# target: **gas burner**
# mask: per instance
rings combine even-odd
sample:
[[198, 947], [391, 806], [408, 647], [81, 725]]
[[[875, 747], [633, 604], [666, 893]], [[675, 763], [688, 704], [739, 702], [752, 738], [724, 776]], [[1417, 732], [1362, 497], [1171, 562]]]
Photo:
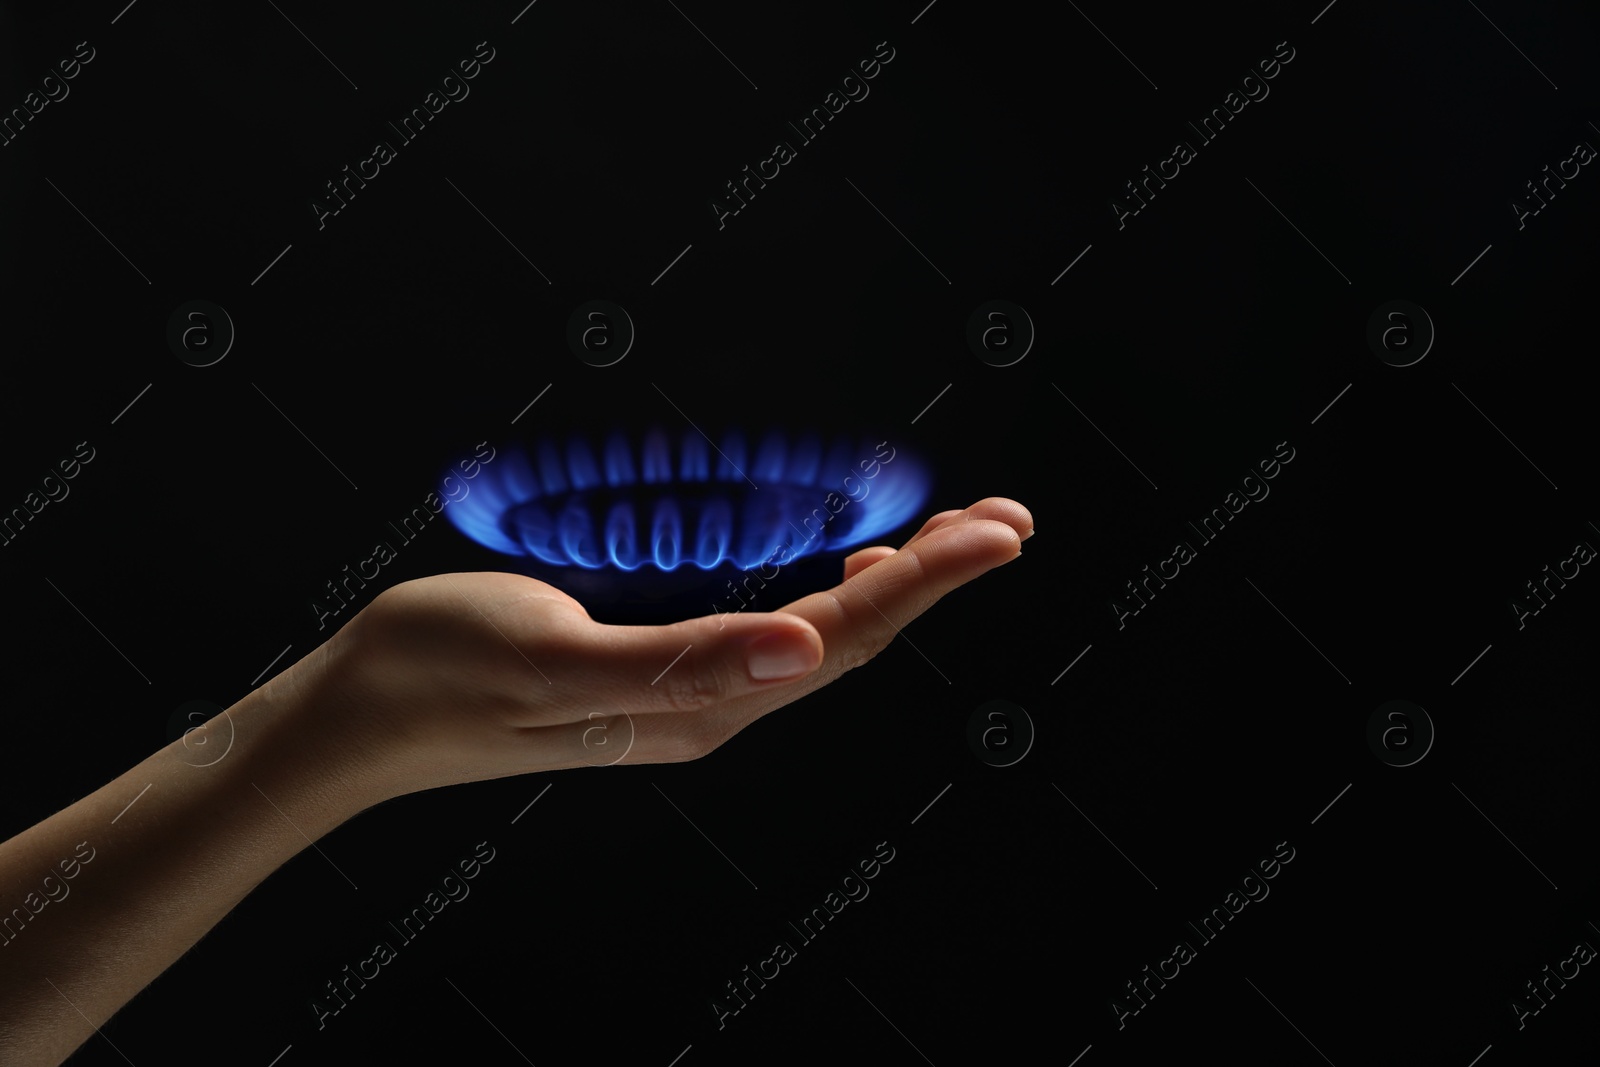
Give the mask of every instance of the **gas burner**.
[[447, 509], [455, 526], [483, 547], [547, 567], [633, 572], [645, 567], [668, 573], [690, 564], [702, 571], [767, 567], [843, 550], [875, 540], [916, 516], [929, 493], [927, 468], [888, 444], [837, 438], [825, 451], [820, 434], [801, 434], [792, 441], [776, 431], [766, 433], [752, 455], [741, 432], [729, 431], [715, 444], [695, 430], [683, 434], [675, 448], [665, 432], [653, 429], [636, 442], [622, 432], [612, 433], [600, 447], [577, 435], [561, 446], [548, 438], [528, 447], [511, 446], [479, 475], [469, 496]]

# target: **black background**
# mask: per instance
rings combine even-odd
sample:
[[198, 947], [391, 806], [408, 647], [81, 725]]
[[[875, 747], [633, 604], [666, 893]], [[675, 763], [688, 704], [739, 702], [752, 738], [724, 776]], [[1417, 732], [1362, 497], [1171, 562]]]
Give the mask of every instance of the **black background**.
[[[225, 707], [324, 640], [309, 601], [477, 442], [618, 426], [819, 427], [895, 441], [936, 471], [928, 513], [1000, 494], [1029, 506], [1038, 526], [1021, 559], [947, 596], [869, 666], [763, 720], [702, 761], [510, 779], [412, 795], [351, 820], [287, 865], [103, 1029], [70, 1062], [332, 1064], [439, 1054], [482, 1063], [929, 1061], [1139, 1063], [1178, 1053], [1294, 1063], [1592, 1062], [1599, 979], [1588, 967], [1520, 1031], [1510, 1001], [1595, 928], [1593, 600], [1587, 568], [1519, 630], [1512, 597], [1600, 531], [1589, 434], [1597, 178], [1587, 166], [1520, 229], [1511, 201], [1583, 140], [1595, 146], [1594, 12], [1574, 3], [1132, 6], [581, 4], [214, 5], [119, 1], [3, 12], [3, 105], [8, 111], [83, 39], [97, 55], [0, 155], [4, 379], [0, 507], [9, 512], [85, 439], [96, 459], [0, 553], [6, 640], [4, 833], [15, 833], [101, 785], [164, 743], [173, 710], [196, 698]], [[310, 1002], [481, 840], [497, 852], [471, 889], [320, 1031]], [[310, 201], [485, 39], [496, 52], [470, 88], [320, 230]], [[720, 230], [708, 203], [884, 40], [896, 55], [827, 129]], [[1283, 441], [1295, 457], [1227, 530], [1122, 629], [1110, 602]], [[1259, 900], [1119, 1030], [1112, 1002], [1281, 841], [1295, 853]], [[883, 840], [896, 858], [722, 1030], [710, 1002]], [[1120, 229], [1111, 201], [1285, 40], [1295, 55], [1225, 130]], [[568, 314], [595, 297], [627, 308], [639, 340], [614, 367], [587, 366], [565, 344]], [[966, 347], [967, 316], [990, 298], [1026, 307], [1038, 338], [1016, 365], [991, 367]], [[238, 337], [220, 364], [189, 367], [165, 343], [172, 310], [198, 298], [226, 307]], [[511, 565], [439, 522], [384, 571], [382, 581]], [[1366, 343], [1368, 316], [1396, 298], [1424, 306], [1438, 337], [1420, 363], [1390, 367]], [[1437, 736], [1422, 762], [1391, 768], [1367, 744], [1368, 716], [1394, 698], [1425, 707]], [[988, 767], [966, 740], [973, 709], [995, 698], [1025, 707], [1037, 737], [1020, 763]]]

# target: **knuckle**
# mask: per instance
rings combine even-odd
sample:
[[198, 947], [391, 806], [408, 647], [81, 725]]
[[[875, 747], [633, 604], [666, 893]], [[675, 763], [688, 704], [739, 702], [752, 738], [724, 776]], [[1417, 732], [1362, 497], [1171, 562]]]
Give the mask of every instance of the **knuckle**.
[[725, 671], [718, 665], [695, 656], [691, 650], [677, 663], [671, 666], [655, 684], [672, 710], [682, 712], [702, 711], [718, 704], [728, 692], [728, 683]]
[[850, 646], [841, 657], [840, 667], [841, 673], [855, 670], [869, 663], [882, 648], [869, 646], [858, 643]]
[[893, 635], [893, 630], [886, 620], [868, 605], [853, 606], [831, 590], [826, 593], [850, 635], [838, 653], [837, 669], [840, 674], [865, 665], [886, 648]]

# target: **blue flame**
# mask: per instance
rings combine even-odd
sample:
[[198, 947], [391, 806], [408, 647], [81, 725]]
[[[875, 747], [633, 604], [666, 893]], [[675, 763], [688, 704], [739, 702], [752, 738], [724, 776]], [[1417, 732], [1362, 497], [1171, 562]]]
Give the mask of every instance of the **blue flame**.
[[454, 525], [477, 543], [507, 555], [528, 556], [547, 564], [595, 569], [611, 566], [630, 572], [648, 564], [668, 572], [688, 563], [707, 571], [728, 561], [743, 569], [844, 549], [869, 542], [901, 526], [921, 511], [931, 484], [926, 469], [904, 450], [841, 439], [826, 450], [816, 434], [793, 441], [770, 431], [753, 450], [740, 432], [731, 431], [716, 446], [696, 431], [684, 434], [675, 451], [666, 433], [653, 429], [636, 445], [620, 432], [610, 436], [599, 450], [575, 436], [562, 448], [548, 439], [529, 449], [510, 446], [482, 469], [469, 494], [446, 509]]

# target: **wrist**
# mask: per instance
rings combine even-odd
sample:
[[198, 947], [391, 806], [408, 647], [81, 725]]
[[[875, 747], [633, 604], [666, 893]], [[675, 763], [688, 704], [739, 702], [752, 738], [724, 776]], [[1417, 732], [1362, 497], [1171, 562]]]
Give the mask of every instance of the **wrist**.
[[275, 804], [313, 840], [370, 807], [397, 795], [375, 754], [380, 750], [372, 738], [361, 736], [361, 719], [340, 689], [336, 667], [329, 653], [330, 641], [230, 707], [240, 765], [236, 769]]

